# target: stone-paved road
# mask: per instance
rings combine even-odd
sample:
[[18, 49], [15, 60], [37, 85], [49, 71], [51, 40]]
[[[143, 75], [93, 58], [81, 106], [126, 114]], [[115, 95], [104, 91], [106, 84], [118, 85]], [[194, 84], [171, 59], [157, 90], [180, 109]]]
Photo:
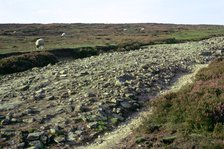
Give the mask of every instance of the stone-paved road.
[[150, 97], [155, 95], [171, 84], [172, 80], [176, 75], [190, 70], [193, 65], [199, 63], [206, 63], [213, 59], [212, 53], [224, 47], [224, 38], [220, 37], [198, 42], [192, 42], [180, 44], [160, 45], [148, 46], [142, 49], [136, 51], [108, 53], [88, 58], [60, 62], [53, 66], [49, 65], [42, 68], [35, 68], [25, 72], [4, 76], [0, 76], [0, 119], [1, 123], [0, 128], [0, 145], [4, 147], [14, 147], [21, 148], [29, 146], [72, 146], [86, 143], [97, 137], [102, 132], [111, 130], [133, 113], [139, 110]]

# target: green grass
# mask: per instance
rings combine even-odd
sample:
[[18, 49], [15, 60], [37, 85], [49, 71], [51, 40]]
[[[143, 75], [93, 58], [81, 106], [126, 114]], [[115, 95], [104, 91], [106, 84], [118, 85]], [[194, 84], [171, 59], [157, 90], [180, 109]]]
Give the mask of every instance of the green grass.
[[[136, 136], [141, 136], [147, 141], [145, 142], [149, 141], [149, 138], [154, 138], [153, 144], [160, 142], [159, 144], [165, 147], [172, 148], [194, 148], [192, 147], [201, 148], [224, 148], [223, 138], [224, 140], [224, 71], [224, 59], [220, 58], [210, 64], [208, 68], [204, 68], [197, 73], [195, 82], [184, 87], [180, 91], [176, 92], [172, 92], [165, 95], [161, 96], [156, 99], [151, 103], [151, 107], [153, 107], [153, 114], [147, 116], [143, 122], [142, 126], [137, 129]], [[167, 140], [164, 143], [164, 138]]]
[[178, 32], [175, 33], [170, 36], [178, 40], [190, 41], [194, 40], [195, 41], [200, 40], [214, 36], [223, 36], [224, 34], [224, 28], [201, 28], [203, 29], [193, 30], [185, 30]]
[[[112, 44], [121, 45], [121, 44], [137, 42], [142, 45], [149, 44], [162, 43], [166, 43], [167, 39], [174, 39], [179, 42], [193, 40], [198, 40], [211, 37], [212, 36], [219, 36], [224, 35], [224, 26], [192, 25], [159, 24], [44, 24], [46, 25], [40, 24], [0, 24], [0, 54], [5, 53], [17, 52], [26, 51], [36, 51], [35, 44], [36, 39], [41, 38], [45, 38], [45, 50], [64, 48], [90, 47], [94, 47], [100, 45], [108, 45]], [[67, 36], [65, 38], [61, 38], [60, 36], [62, 32], [66, 32]], [[140, 28], [144, 27], [145, 31], [141, 33]], [[125, 27], [128, 31], [122, 31]], [[16, 34], [12, 32], [17, 31]]]

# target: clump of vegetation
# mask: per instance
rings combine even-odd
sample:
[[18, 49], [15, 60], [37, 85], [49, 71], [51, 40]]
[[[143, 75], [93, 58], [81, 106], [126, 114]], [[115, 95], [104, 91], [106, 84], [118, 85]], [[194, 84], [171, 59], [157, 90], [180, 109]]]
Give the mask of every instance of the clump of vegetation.
[[140, 47], [144, 45], [143, 44], [139, 42], [128, 42], [126, 43], [122, 43], [118, 45], [117, 51], [129, 51], [136, 50], [142, 48]]
[[57, 59], [53, 54], [46, 52], [32, 52], [30, 53], [24, 54], [17, 56], [13, 56], [6, 58], [1, 59], [0, 62], [0, 74], [7, 74], [24, 71], [34, 67], [40, 67], [45, 66], [49, 64], [54, 64], [59, 61]]
[[[172, 92], [160, 97], [152, 101], [151, 105], [153, 108], [153, 114], [147, 116], [142, 125], [136, 133], [137, 137], [141, 136], [152, 145], [152, 141], [154, 145], [159, 143], [161, 146], [182, 148], [180, 147], [188, 148], [192, 148], [197, 147], [201, 148], [205, 147], [214, 148], [220, 148], [224, 147], [223, 138], [224, 140], [224, 59], [220, 58], [210, 64], [209, 67], [205, 68], [198, 72], [194, 84], [190, 84], [184, 87], [178, 92]], [[167, 138], [173, 138], [169, 139], [167, 142]]]

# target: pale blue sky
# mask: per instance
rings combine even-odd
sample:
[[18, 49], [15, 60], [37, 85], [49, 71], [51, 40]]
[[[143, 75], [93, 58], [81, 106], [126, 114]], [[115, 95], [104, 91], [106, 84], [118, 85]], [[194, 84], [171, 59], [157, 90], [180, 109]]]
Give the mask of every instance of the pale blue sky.
[[155, 23], [167, 23], [190, 24], [220, 24], [224, 25], [224, 0], [0, 0], [0, 23]]

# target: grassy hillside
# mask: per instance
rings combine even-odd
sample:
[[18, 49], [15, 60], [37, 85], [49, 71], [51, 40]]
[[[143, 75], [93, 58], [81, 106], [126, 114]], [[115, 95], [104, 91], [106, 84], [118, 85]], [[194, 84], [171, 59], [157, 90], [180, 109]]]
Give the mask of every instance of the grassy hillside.
[[[5, 53], [27, 51], [32, 51], [36, 50], [34, 44], [36, 40], [41, 37], [45, 39], [46, 43], [45, 50], [60, 48], [71, 48], [101, 45], [117, 45], [121, 44], [128, 43], [138, 42], [142, 44], [150, 44], [164, 42], [162, 41], [175, 42], [193, 40], [198, 40], [206, 38], [213, 36], [219, 36], [224, 35], [224, 26], [192, 25], [185, 25], [163, 24], [0, 24], [0, 54]], [[66, 37], [61, 39], [60, 35], [64, 32], [66, 33]], [[141, 31], [141, 28], [144, 28], [144, 31]]]
[[141, 145], [141, 148], [148, 148], [152, 147], [157, 148], [224, 148], [223, 138], [224, 139], [224, 66], [224, 59], [217, 59], [208, 66], [210, 67], [200, 70], [196, 76], [196, 79], [194, 83], [184, 87], [180, 91], [169, 93], [154, 100], [151, 104], [153, 108], [153, 114], [147, 116], [142, 125], [133, 135], [128, 138], [124, 144], [131, 148], [137, 148]]

